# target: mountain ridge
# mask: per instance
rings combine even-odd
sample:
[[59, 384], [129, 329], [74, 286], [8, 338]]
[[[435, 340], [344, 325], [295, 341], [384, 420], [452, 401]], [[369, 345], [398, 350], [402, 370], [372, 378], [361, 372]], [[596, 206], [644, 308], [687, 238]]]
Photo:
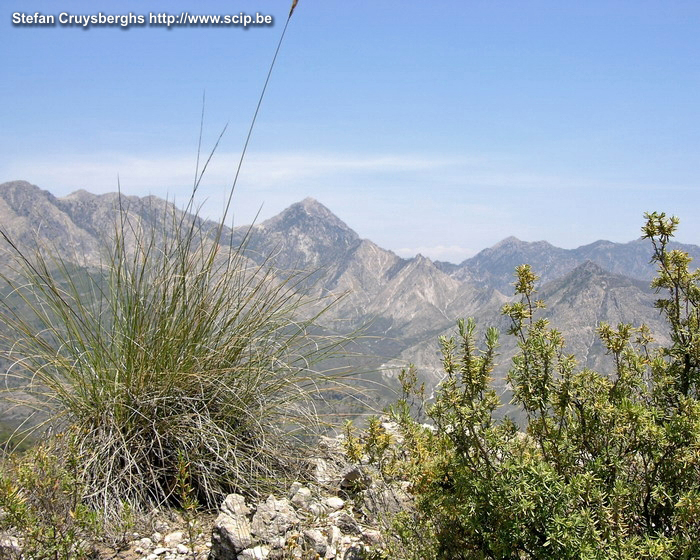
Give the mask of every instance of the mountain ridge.
[[[301, 270], [310, 274], [306, 287], [312, 295], [340, 297], [337, 303], [322, 317], [325, 327], [349, 332], [362, 327], [379, 362], [397, 366], [413, 361], [432, 384], [441, 377], [436, 335], [450, 333], [458, 317], [477, 316], [481, 325], [509, 327], [499, 311], [504, 302], [512, 300], [514, 267], [528, 262], [540, 277], [539, 292], [551, 304], [545, 313], [555, 327], [563, 331], [572, 348], [587, 366], [603, 367], [606, 359], [594, 334], [598, 322], [650, 322], [652, 331], [663, 337], [664, 328], [653, 305], [655, 297], [649, 286], [655, 267], [649, 263], [652, 247], [639, 239], [623, 244], [602, 240], [573, 249], [561, 249], [546, 241], [526, 242], [510, 236], [457, 265], [433, 260], [421, 255], [406, 259], [363, 238], [319, 201], [308, 197], [259, 224], [224, 229], [224, 239], [238, 243], [245, 240], [246, 256], [257, 263], [268, 262], [284, 273]], [[154, 224], [172, 204], [157, 197], [121, 196], [116, 193], [96, 195], [82, 189], [60, 198], [23, 180], [0, 184], [0, 222], [9, 235], [25, 246], [41, 240], [70, 254], [83, 255], [87, 264], [99, 264], [107, 226], [116, 219], [120, 200], [136, 224]], [[508, 356], [516, 350], [511, 341], [503, 337], [501, 368], [494, 374], [502, 381]], [[699, 259], [700, 246], [673, 244]]]

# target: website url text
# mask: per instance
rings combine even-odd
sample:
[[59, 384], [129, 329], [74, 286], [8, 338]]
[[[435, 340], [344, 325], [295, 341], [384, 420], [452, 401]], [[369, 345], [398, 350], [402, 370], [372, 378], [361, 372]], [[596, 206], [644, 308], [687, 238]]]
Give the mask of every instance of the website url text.
[[185, 12], [178, 14], [172, 14], [163, 12], [157, 13], [151, 12], [147, 15], [130, 13], [126, 14], [72, 14], [64, 12], [57, 15], [51, 14], [15, 12], [12, 15], [12, 24], [16, 26], [50, 26], [77, 27], [85, 29], [92, 27], [113, 27], [118, 26], [123, 28], [152, 26], [169, 27], [185, 26], [242, 27], [271, 26], [274, 22], [273, 16], [258, 13], [254, 14], [247, 14], [242, 12], [237, 14], [211, 15], [192, 14]]

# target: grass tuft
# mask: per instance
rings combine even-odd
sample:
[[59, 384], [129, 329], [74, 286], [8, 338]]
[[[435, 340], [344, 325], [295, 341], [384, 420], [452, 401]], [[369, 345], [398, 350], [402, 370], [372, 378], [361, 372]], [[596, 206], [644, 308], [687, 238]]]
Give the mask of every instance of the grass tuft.
[[[318, 366], [339, 348], [344, 340], [317, 334], [318, 302], [305, 297], [300, 289], [308, 277], [302, 274], [280, 277], [267, 262], [257, 266], [245, 257], [247, 238], [239, 245], [226, 244], [223, 223], [211, 228], [190, 205], [182, 212], [170, 204], [150, 208], [151, 220], [140, 220], [119, 196], [113, 235], [109, 236], [103, 267], [80, 267], [47, 249], [26, 250], [2, 233], [14, 259], [16, 273], [3, 277], [13, 295], [2, 303], [2, 319], [10, 328], [5, 341], [12, 366], [7, 375], [24, 380], [22, 404], [47, 412], [52, 430], [65, 436], [51, 440], [59, 456], [67, 441], [76, 457], [76, 474], [89, 504], [109, 516], [125, 508], [139, 510], [179, 500], [178, 482], [186, 476], [191, 492], [203, 506], [214, 507], [232, 489], [255, 495], [273, 488], [300, 466], [302, 440], [319, 422], [314, 405], [330, 379]], [[16, 395], [16, 380], [8, 384]]]

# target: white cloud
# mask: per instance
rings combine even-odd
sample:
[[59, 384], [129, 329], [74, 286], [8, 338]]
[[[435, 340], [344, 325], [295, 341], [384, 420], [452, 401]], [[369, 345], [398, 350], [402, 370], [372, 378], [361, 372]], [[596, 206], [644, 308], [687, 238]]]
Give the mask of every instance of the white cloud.
[[[282, 152], [278, 153], [249, 153], [244, 162], [239, 183], [248, 191], [274, 192], [279, 190], [304, 189], [308, 195], [317, 196], [320, 190], [339, 187], [375, 189], [389, 185], [436, 189], [436, 195], [444, 189], [456, 188], [547, 189], [595, 188], [606, 189], [659, 189], [684, 188], [670, 185], [611, 184], [585, 177], [571, 177], [548, 174], [525, 168], [526, 164], [490, 155], [460, 156], [430, 156], [411, 154], [344, 154], [328, 152]], [[193, 183], [195, 168], [195, 155], [188, 153], [171, 155], [155, 154], [100, 153], [87, 155], [67, 154], [34, 157], [15, 161], [0, 168], [1, 180], [26, 179], [60, 195], [81, 188], [98, 193], [115, 191], [118, 176], [123, 189], [131, 194], [187, 195]], [[207, 169], [204, 182], [211, 192], [226, 192], [233, 181], [240, 155], [229, 152], [215, 154]]]
[[[572, 176], [541, 173], [526, 161], [486, 154], [451, 156], [402, 153], [385, 154], [317, 152], [250, 152], [245, 160], [233, 204], [235, 225], [251, 223], [263, 203], [262, 221], [308, 195], [317, 198], [362, 235], [409, 258], [420, 252], [434, 260], [459, 262], [477, 252], [458, 243], [481, 249], [511, 234], [526, 239], [546, 239], [563, 246], [578, 246], [600, 237], [628, 239], [617, 231], [636, 232], [639, 225], [599, 218], [608, 224], [620, 222], [616, 231], [592, 224], [590, 216], [601, 216], [589, 209], [605, 196], [613, 212], [630, 205], [628, 201], [648, 201], [645, 209], [658, 207], [657, 198], [667, 196], [672, 185], [611, 184], [592, 176]], [[107, 153], [40, 155], [0, 165], [0, 181], [25, 178], [60, 197], [80, 188], [97, 193], [114, 192], [119, 176], [123, 192], [133, 195], [153, 194], [183, 203], [189, 196], [194, 177], [195, 159], [192, 153], [168, 154]], [[199, 193], [202, 215], [218, 219], [240, 158], [238, 154], [221, 152], [212, 159]], [[532, 215], [556, 216], [547, 220], [529, 220]], [[637, 204], [633, 209], [638, 220]]]
[[[118, 175], [122, 182], [138, 190], [158, 188], [163, 185], [180, 185], [187, 188], [192, 184], [195, 170], [195, 158], [191, 155], [154, 155], [146, 157], [134, 154], [104, 153], [84, 156], [69, 154], [45, 157], [39, 156], [7, 165], [2, 171], [4, 177], [25, 178], [34, 182], [61, 188], [88, 188], [95, 192], [115, 190]], [[290, 153], [268, 154], [248, 154], [243, 164], [241, 180], [253, 187], [283, 186], [302, 181], [311, 181], [343, 174], [366, 173], [399, 173], [432, 170], [454, 164], [454, 160], [424, 158], [411, 155], [352, 155], [325, 153]], [[240, 156], [232, 153], [215, 154], [208, 166], [205, 179], [209, 183], [232, 183]], [[202, 158], [199, 163], [201, 168], [206, 158]]]

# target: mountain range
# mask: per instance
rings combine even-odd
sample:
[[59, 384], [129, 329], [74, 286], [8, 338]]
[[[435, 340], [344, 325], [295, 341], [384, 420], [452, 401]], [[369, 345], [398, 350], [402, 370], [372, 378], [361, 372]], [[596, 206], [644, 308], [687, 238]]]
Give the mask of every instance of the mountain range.
[[[482, 329], [493, 324], [505, 331], [509, 322], [499, 313], [502, 305], [511, 299], [514, 267], [527, 262], [540, 277], [539, 293], [548, 305], [544, 313], [567, 340], [567, 350], [577, 355], [580, 365], [608, 371], [612, 365], [594, 334], [600, 322], [647, 324], [660, 342], [666, 342], [665, 325], [653, 303], [657, 297], [648, 286], [656, 271], [650, 260], [652, 249], [649, 242], [640, 239], [626, 243], [600, 241], [571, 250], [559, 248], [545, 241], [527, 242], [510, 237], [458, 264], [434, 261], [420, 255], [406, 260], [360, 236], [326, 207], [310, 197], [294, 204], [276, 216], [255, 225], [224, 230], [236, 243], [246, 239], [246, 256], [259, 263], [270, 262], [282, 272], [303, 270], [312, 273], [307, 289], [315, 295], [344, 295], [322, 318], [325, 327], [346, 333], [363, 327], [363, 350], [371, 359], [385, 382], [390, 383], [400, 367], [411, 361], [431, 387], [441, 378], [437, 336], [451, 333], [458, 318], [473, 316]], [[66, 259], [77, 256], [82, 263], [99, 264], [105, 226], [115, 218], [120, 204], [145, 225], [161, 218], [169, 202], [156, 197], [120, 197], [115, 193], [98, 196], [82, 190], [60, 198], [23, 180], [0, 184], [0, 227], [20, 246], [43, 240], [60, 249]], [[516, 346], [514, 339], [502, 335], [495, 383], [501, 384]], [[699, 246], [674, 244], [697, 259], [700, 255]]]

